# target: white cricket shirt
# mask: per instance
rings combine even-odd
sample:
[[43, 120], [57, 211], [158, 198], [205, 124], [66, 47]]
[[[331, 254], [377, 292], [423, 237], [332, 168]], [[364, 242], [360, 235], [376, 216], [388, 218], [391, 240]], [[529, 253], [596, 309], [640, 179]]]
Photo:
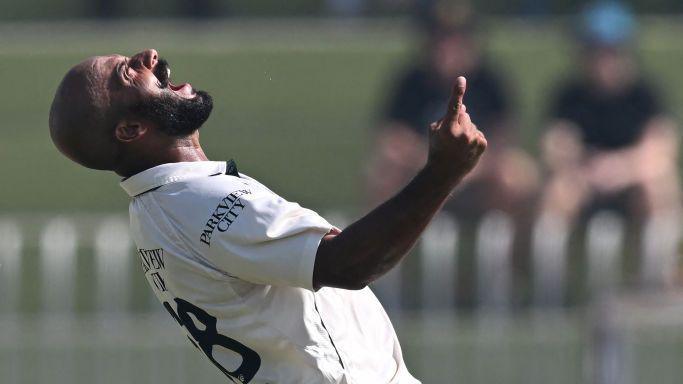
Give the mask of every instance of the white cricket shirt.
[[121, 181], [121, 186], [132, 198], [130, 205], [131, 229], [146, 278], [157, 297], [169, 313], [184, 329], [190, 341], [220, 370], [233, 382], [266, 384], [341, 383], [350, 384], [419, 383], [406, 369], [397, 337], [386, 313], [369, 288], [356, 291], [327, 288], [314, 292], [312, 285], [313, 268], [319, 241], [333, 227], [315, 212], [285, 200], [252, 178], [237, 172], [233, 162], [206, 162], [165, 163]]

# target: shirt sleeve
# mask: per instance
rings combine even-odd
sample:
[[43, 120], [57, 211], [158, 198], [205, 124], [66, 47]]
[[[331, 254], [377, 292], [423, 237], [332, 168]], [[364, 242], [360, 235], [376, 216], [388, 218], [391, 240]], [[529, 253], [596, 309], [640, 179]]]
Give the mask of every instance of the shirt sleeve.
[[257, 188], [233, 192], [220, 204], [215, 221], [215, 228], [211, 234], [210, 247], [206, 251], [210, 260], [227, 273], [244, 280], [258, 284], [299, 287], [313, 290], [312, 276], [317, 250], [322, 237], [334, 227], [315, 212], [288, 201], [266, 189]]

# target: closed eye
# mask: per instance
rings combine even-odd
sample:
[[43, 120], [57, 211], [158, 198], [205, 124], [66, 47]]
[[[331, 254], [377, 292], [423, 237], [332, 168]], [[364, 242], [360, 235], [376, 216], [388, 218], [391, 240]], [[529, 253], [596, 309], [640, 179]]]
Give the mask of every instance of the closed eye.
[[124, 63], [124, 73], [128, 80], [129, 79], [131, 78], [131, 71], [135, 73], [135, 69], [130, 66], [130, 63], [128, 59], [126, 59]]
[[120, 62], [116, 67], [116, 71], [118, 80], [124, 85], [131, 80], [127, 72], [126, 67], [126, 63], [124, 62]]

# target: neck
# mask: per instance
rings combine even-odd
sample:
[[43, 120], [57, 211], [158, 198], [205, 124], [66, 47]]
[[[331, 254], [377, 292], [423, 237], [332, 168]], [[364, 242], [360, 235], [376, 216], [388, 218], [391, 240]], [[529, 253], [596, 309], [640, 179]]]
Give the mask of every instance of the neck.
[[207, 161], [208, 159], [200, 145], [198, 135], [196, 134], [188, 137], [179, 139], [174, 139], [169, 143], [165, 143], [155, 148], [147, 148], [147, 150], [137, 152], [143, 154], [139, 156], [124, 156], [118, 167], [114, 171], [119, 175], [125, 177], [129, 177], [150, 168], [163, 164], [181, 162]]

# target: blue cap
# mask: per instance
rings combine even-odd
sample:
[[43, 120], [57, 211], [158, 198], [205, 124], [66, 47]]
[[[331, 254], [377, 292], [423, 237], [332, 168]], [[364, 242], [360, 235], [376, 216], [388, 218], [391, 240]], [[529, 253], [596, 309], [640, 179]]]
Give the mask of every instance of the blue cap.
[[630, 41], [634, 34], [636, 27], [636, 20], [631, 10], [621, 3], [616, 1], [601, 1], [587, 5], [581, 14], [579, 35], [584, 42], [589, 44], [610, 45], [619, 45]]

